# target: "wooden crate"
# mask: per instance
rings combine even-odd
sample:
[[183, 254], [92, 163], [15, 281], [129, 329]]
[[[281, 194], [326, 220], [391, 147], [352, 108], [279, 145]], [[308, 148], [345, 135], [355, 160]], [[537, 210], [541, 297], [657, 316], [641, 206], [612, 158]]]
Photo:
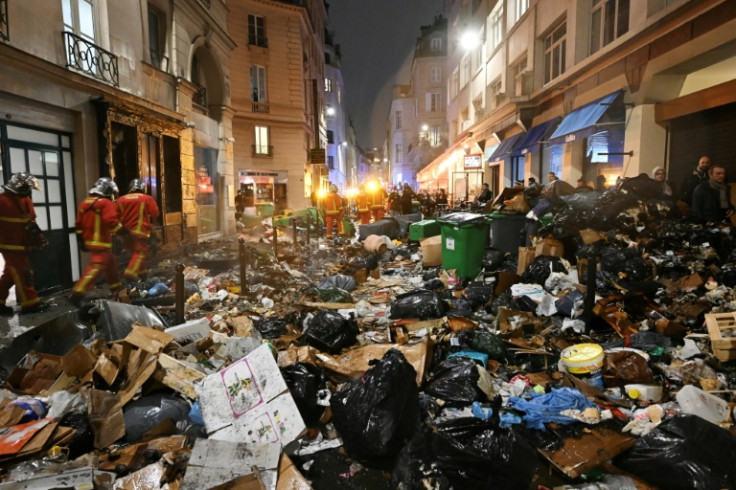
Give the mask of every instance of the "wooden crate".
[[736, 360], [736, 312], [706, 314], [705, 319], [709, 337], [710, 337], [713, 354], [721, 361]]

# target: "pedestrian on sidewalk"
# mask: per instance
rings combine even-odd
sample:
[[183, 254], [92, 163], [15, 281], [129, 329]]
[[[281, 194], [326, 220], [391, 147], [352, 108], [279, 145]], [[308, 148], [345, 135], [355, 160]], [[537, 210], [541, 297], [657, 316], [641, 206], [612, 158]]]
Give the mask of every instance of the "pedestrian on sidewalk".
[[28, 255], [31, 250], [46, 247], [47, 242], [36, 222], [35, 210], [30, 196], [33, 190], [40, 190], [37, 178], [25, 172], [20, 172], [14, 174], [4, 187], [5, 191], [0, 197], [0, 248], [5, 264], [0, 281], [0, 315], [8, 316], [14, 314], [13, 308], [5, 304], [11, 287], [16, 285], [16, 296], [21, 308], [21, 314], [43, 311], [47, 305], [40, 301], [32, 282], [33, 274]]
[[159, 216], [159, 209], [153, 197], [147, 194], [147, 184], [143, 179], [137, 178], [130, 182], [128, 194], [120, 197], [117, 201], [117, 208], [121, 223], [129, 232], [125, 238], [125, 243], [132, 256], [124, 273], [124, 279], [135, 282], [144, 270], [145, 262], [148, 252], [152, 221]]
[[74, 284], [70, 298], [71, 302], [78, 306], [89, 291], [94, 287], [96, 279], [104, 272], [111, 292], [115, 292], [120, 289], [122, 285], [120, 280], [117, 261], [112, 252], [112, 235], [123, 228], [119, 220], [118, 213], [112, 200], [118, 191], [117, 185], [109, 178], [103, 177], [96, 181], [95, 185], [90, 189], [86, 198], [79, 206], [76, 219], [76, 231], [81, 250], [91, 253], [91, 262], [78, 281]]

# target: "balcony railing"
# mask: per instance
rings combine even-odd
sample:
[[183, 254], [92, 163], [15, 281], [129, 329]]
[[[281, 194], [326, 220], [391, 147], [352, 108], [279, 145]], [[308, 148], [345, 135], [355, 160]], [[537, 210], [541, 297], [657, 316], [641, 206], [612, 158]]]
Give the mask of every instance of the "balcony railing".
[[75, 69], [107, 83], [110, 83], [115, 86], [119, 86], [118, 61], [117, 56], [106, 50], [70, 32], [64, 31], [63, 35], [66, 48], [66, 56], [67, 62], [66, 67]]
[[273, 155], [273, 145], [260, 145], [252, 144], [252, 156], [267, 156], [269, 157]]
[[197, 105], [200, 106], [206, 110], [207, 106], [207, 91], [206, 87], [198, 87], [197, 91], [193, 94], [192, 102]]
[[267, 114], [268, 114], [270, 110], [269, 108], [269, 104], [267, 103], [251, 102], [251, 109], [252, 113]]
[[169, 61], [168, 57], [161, 53], [155, 50], [151, 49], [150, 54], [151, 65], [155, 67], [160, 70], [168, 73], [169, 67]]
[[7, 4], [7, 0], [0, 0], [0, 40], [9, 41], [9, 26]]

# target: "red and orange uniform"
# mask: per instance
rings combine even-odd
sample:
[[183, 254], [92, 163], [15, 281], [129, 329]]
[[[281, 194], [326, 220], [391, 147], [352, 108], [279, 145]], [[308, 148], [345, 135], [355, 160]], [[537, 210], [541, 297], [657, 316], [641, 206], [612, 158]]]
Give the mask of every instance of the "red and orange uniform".
[[341, 196], [336, 192], [330, 192], [325, 199], [325, 212], [327, 232], [327, 237], [332, 236], [333, 230], [336, 226], [338, 234], [344, 234], [343, 219], [343, 202]]
[[159, 209], [154, 199], [149, 195], [137, 192], [132, 192], [119, 198], [116, 204], [121, 223], [130, 233], [126, 237], [126, 245], [132, 255], [124, 273], [125, 277], [133, 280], [137, 279], [145, 262], [149, 247], [149, 242], [151, 230], [151, 220], [159, 217]]
[[0, 195], [0, 250], [6, 263], [0, 281], [0, 305], [4, 306], [12, 286], [16, 285], [16, 296], [22, 310], [27, 310], [38, 304], [40, 300], [32, 283], [33, 272], [30, 265], [27, 226], [35, 220], [36, 216], [32, 201], [29, 197], [19, 196], [8, 191]]

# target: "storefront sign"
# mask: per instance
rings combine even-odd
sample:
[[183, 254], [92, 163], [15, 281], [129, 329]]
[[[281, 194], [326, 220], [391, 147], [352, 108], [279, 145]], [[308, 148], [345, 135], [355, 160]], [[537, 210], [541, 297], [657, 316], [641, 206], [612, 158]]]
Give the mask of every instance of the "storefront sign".
[[466, 155], [464, 158], [464, 169], [478, 169], [482, 168], [482, 155]]

